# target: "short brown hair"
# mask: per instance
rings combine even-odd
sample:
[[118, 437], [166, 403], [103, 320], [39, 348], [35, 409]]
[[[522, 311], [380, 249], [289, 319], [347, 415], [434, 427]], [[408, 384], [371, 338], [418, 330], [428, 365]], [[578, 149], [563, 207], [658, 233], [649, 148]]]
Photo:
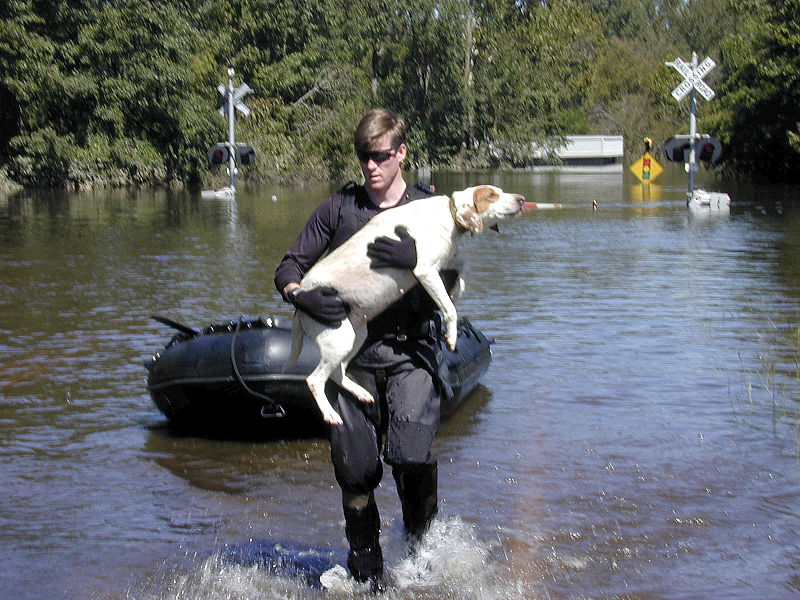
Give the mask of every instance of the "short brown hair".
[[357, 152], [368, 152], [376, 141], [387, 134], [390, 136], [392, 148], [397, 148], [406, 141], [406, 123], [402, 117], [390, 110], [383, 108], [373, 108], [366, 113], [357, 126], [354, 136], [354, 147]]

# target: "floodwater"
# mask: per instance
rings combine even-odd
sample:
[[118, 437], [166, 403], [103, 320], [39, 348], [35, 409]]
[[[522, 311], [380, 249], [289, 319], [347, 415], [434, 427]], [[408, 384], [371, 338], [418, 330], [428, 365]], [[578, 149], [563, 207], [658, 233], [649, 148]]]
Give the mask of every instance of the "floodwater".
[[[402, 553], [399, 503], [389, 474], [377, 492], [392, 588], [387, 598], [800, 598], [800, 371], [800, 208], [800, 188], [708, 184], [733, 196], [731, 215], [693, 215], [684, 204], [685, 174], [670, 170], [646, 193], [631, 176], [512, 173], [433, 174], [431, 179], [443, 193], [476, 182], [494, 183], [536, 201], [564, 203], [564, 209], [534, 211], [494, 232], [466, 240], [461, 249], [471, 265], [459, 311], [496, 340], [493, 363], [478, 389], [442, 428], [434, 446], [440, 462], [440, 517], [415, 560]], [[337, 548], [344, 544], [341, 508], [324, 440], [225, 440], [171, 432], [147, 395], [143, 363], [173, 335], [148, 316], [158, 312], [197, 328], [244, 315], [290, 315], [272, 285], [274, 267], [328, 186], [241, 188], [236, 202], [208, 200], [183, 192], [24, 193], [0, 198], [0, 597], [11, 599], [129, 599], [134, 600], [320, 598], [298, 580], [219, 560], [224, 546], [262, 539]], [[325, 594], [336, 599], [365, 595], [355, 588]]]

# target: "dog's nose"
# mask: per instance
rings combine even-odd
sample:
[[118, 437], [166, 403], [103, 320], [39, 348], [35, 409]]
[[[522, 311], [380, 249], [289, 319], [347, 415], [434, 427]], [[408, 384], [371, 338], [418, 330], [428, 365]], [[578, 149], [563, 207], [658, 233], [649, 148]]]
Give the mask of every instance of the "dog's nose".
[[514, 194], [514, 198], [518, 203], [523, 208], [526, 202], [526, 198], [523, 196], [519, 194]]

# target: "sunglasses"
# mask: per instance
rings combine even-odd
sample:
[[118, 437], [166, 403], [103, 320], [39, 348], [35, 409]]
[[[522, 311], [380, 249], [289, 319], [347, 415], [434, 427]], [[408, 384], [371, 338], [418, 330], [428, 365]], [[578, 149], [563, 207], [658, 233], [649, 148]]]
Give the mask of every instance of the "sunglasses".
[[368, 151], [357, 151], [357, 155], [360, 162], [367, 163], [372, 160], [377, 164], [383, 163], [396, 153], [396, 148], [386, 150]]

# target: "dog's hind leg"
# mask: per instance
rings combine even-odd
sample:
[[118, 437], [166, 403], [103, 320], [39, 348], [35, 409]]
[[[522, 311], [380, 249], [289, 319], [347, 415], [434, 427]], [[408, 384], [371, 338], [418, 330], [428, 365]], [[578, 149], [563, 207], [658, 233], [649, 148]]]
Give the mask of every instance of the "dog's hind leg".
[[337, 367], [322, 360], [306, 379], [307, 386], [315, 400], [325, 422], [331, 425], [341, 425], [343, 422], [340, 416], [331, 405], [325, 393], [325, 386], [332, 373]]
[[346, 371], [348, 364], [360, 349], [367, 337], [367, 327], [365, 323], [361, 325], [352, 327], [355, 335], [353, 348], [346, 358], [342, 361], [338, 369], [335, 369], [331, 375], [332, 379], [343, 388], [352, 394], [359, 401], [365, 403], [370, 403], [374, 402], [374, 398], [371, 393], [356, 382], [347, 376]]
[[361, 386], [344, 376], [344, 368], [363, 343], [366, 337], [366, 325], [362, 326], [357, 332], [347, 318], [337, 329], [324, 329], [314, 338], [320, 352], [320, 360], [318, 364], [305, 380], [326, 423], [333, 425], [342, 425], [342, 419], [331, 405], [325, 393], [326, 382], [330, 378], [362, 402], [369, 402], [373, 401], [371, 394]]
[[320, 354], [320, 359], [317, 365], [306, 378], [306, 382], [326, 423], [333, 425], [342, 425], [342, 420], [340, 416], [331, 405], [326, 395], [325, 389], [328, 379], [338, 377], [338, 371], [342, 361], [346, 359], [350, 351], [352, 342], [355, 336], [349, 322], [346, 318], [339, 327], [334, 329], [328, 328], [318, 329], [313, 337]]

